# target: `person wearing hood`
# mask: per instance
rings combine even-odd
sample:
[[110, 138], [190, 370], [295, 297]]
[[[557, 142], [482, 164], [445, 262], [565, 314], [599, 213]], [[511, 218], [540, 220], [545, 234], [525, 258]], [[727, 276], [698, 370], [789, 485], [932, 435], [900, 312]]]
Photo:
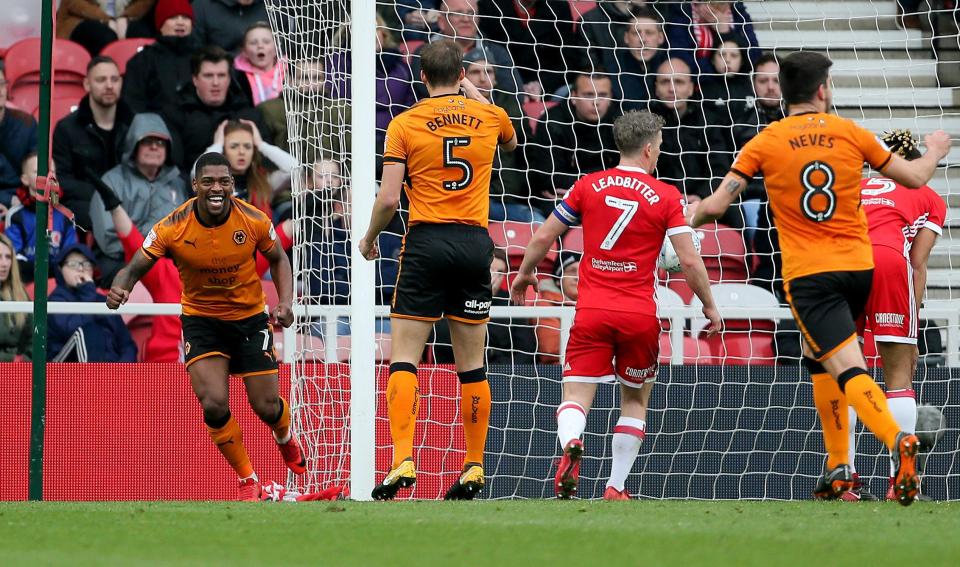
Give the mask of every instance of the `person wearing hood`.
[[174, 152], [174, 162], [183, 170], [189, 169], [200, 155], [213, 143], [214, 135], [220, 123], [230, 119], [246, 119], [255, 123], [264, 138], [270, 139], [271, 133], [264, 123], [261, 113], [253, 107], [237, 81], [232, 79], [231, 56], [219, 46], [206, 46], [194, 53], [191, 59], [192, 87], [182, 94], [178, 104], [165, 105], [162, 115], [171, 132]]
[[181, 93], [190, 88], [192, 75], [190, 57], [201, 45], [193, 31], [194, 11], [188, 0], [158, 0], [154, 20], [159, 34], [154, 43], [145, 47], [128, 61], [124, 78], [125, 85], [121, 96], [134, 112], [159, 112], [165, 104], [176, 104]]
[[[171, 135], [160, 116], [150, 113], [136, 115], [126, 135], [122, 162], [103, 175], [102, 179], [125, 205], [125, 209], [136, 227], [143, 234], [147, 233], [154, 224], [168, 214], [186, 198], [186, 185], [171, 158]], [[115, 274], [124, 265], [124, 248], [117, 234], [114, 224], [102, 198], [98, 193], [91, 198], [90, 217], [98, 251], [97, 255], [101, 270], [101, 282], [111, 282]]]
[[[31, 153], [23, 160], [21, 177], [22, 185], [18, 190], [14, 205], [10, 210], [5, 223], [6, 227], [5, 231], [13, 246], [19, 266], [21, 279], [25, 283], [31, 283], [34, 279], [36, 219], [36, 210], [38, 158], [36, 153]], [[53, 209], [52, 214], [52, 222], [48, 227], [49, 259], [55, 259], [62, 248], [77, 242], [77, 237], [75, 227], [60, 210]], [[56, 193], [61, 194], [60, 186], [55, 186]]]
[[193, 8], [196, 16], [195, 21], [196, 32], [203, 45], [216, 45], [230, 52], [235, 52], [241, 49], [245, 30], [254, 23], [268, 20], [265, 4], [264, 0], [193, 0]]
[[[115, 315], [65, 314], [53, 314], [48, 316], [48, 359], [52, 361], [103, 362], [136, 362], [137, 348], [121, 317]], [[48, 298], [50, 302], [106, 302], [106, 296], [98, 292], [94, 280], [96, 264], [93, 252], [85, 245], [76, 243], [62, 249], [54, 270], [57, 286]]]

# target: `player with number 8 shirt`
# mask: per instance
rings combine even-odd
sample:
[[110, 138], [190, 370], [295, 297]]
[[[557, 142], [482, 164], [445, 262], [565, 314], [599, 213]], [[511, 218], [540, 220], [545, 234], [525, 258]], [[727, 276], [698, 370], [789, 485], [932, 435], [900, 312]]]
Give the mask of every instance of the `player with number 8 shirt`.
[[649, 112], [629, 112], [616, 120], [613, 134], [621, 157], [618, 167], [586, 175], [576, 182], [529, 243], [511, 291], [513, 301], [522, 304], [527, 287], [538, 283], [534, 271], [555, 241], [572, 225], [582, 224], [584, 248], [580, 266], [576, 314], [566, 349], [563, 370], [563, 399], [557, 411], [558, 438], [564, 451], [555, 476], [555, 494], [565, 500], [577, 492], [580, 461], [584, 450], [581, 438], [598, 384], [617, 380], [621, 386], [621, 415], [613, 431], [611, 475], [604, 492], [604, 499], [620, 500], [630, 499], [624, 485], [646, 433], [646, 408], [657, 374], [661, 328], [655, 302], [655, 274], [657, 259], [666, 236], [673, 245], [688, 283], [703, 303], [703, 313], [710, 321], [709, 335], [718, 332], [720, 324], [706, 270], [696, 248], [693, 234], [684, 217], [685, 201], [676, 187], [661, 182], [648, 173], [656, 168], [662, 141], [663, 119]]
[[860, 203], [860, 182], [864, 161], [889, 178], [914, 189], [930, 180], [939, 162], [949, 151], [950, 139], [942, 130], [926, 136], [928, 153], [912, 163], [886, 150], [873, 134], [849, 120], [830, 114], [832, 99], [829, 70], [833, 62], [819, 53], [802, 51], [783, 59], [779, 76], [787, 116], [767, 127], [744, 147], [716, 192], [699, 204], [690, 221], [693, 227], [722, 216], [754, 176], [762, 173], [782, 250], [784, 285], [788, 302], [803, 337], [804, 363], [813, 381], [814, 403], [819, 414], [828, 455], [825, 473], [813, 490], [817, 498], [836, 499], [855, 486], [848, 455], [848, 403], [867, 427], [889, 448], [898, 466], [893, 490], [900, 504], [910, 505], [918, 493], [915, 456], [920, 444], [916, 436], [900, 430], [892, 416], [883, 393], [870, 377], [857, 339], [857, 321], [863, 312], [872, 286], [874, 262], [865, 215]]

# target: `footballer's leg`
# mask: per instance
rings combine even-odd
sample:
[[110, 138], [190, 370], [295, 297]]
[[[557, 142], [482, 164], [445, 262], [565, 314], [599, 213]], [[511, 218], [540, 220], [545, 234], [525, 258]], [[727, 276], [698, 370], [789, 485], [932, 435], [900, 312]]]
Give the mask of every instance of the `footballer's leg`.
[[472, 321], [454, 316], [448, 316], [451, 339], [461, 392], [460, 399], [460, 411], [463, 423], [466, 453], [461, 473], [456, 482], [450, 487], [445, 496], [447, 500], [472, 499], [483, 489], [485, 482], [483, 464], [483, 459], [491, 409], [491, 394], [484, 364], [484, 349], [486, 338], [486, 321]]
[[621, 384], [621, 415], [614, 427], [612, 441], [612, 461], [610, 477], [606, 485], [603, 497], [607, 500], [629, 500], [630, 496], [625, 487], [625, 482], [634, 464], [646, 434], [645, 416], [650, 395], [654, 382], [648, 381], [639, 387], [627, 384]]
[[[889, 408], [901, 431], [914, 434], [916, 429], [917, 415], [916, 394], [912, 387], [912, 380], [915, 373], [918, 353], [916, 345], [911, 343], [889, 342], [877, 342], [877, 347], [883, 363], [886, 392], [886, 396]], [[894, 489], [896, 473], [893, 453], [891, 453], [891, 460], [890, 485], [887, 495], [887, 499], [897, 499], [894, 493]]]
[[557, 412], [558, 439], [563, 450], [556, 473], [554, 486], [557, 497], [561, 499], [570, 499], [576, 494], [579, 482], [579, 473], [584, 447], [581, 437], [586, 425], [586, 419], [597, 389], [597, 381], [577, 381], [576, 377], [569, 378], [565, 377], [563, 385], [563, 398]]
[[434, 322], [410, 318], [393, 316], [391, 324], [392, 359], [386, 393], [388, 414], [393, 445], [393, 464], [387, 475], [373, 490], [372, 497], [377, 500], [389, 500], [395, 497], [399, 489], [413, 486], [416, 480], [415, 467], [413, 461], [413, 444], [420, 397], [417, 375], [417, 366]]
[[287, 467], [296, 474], [303, 474], [306, 470], [306, 460], [299, 443], [290, 431], [291, 417], [289, 403], [279, 395], [279, 385], [278, 374], [274, 371], [264, 374], [258, 372], [242, 375], [249, 403], [251, 407], [260, 419], [272, 430], [272, 434], [284, 461]]
[[203, 418], [212, 441], [239, 477], [240, 483], [238, 494], [238, 500], [255, 501], [260, 500], [260, 485], [243, 444], [242, 434], [239, 424], [230, 412], [228, 401], [228, 361], [223, 355], [211, 355], [191, 360], [188, 367], [192, 387], [203, 409]]
[[[820, 419], [824, 443], [827, 453], [826, 473], [818, 482], [813, 494], [818, 498], [831, 499], [841, 496], [853, 487], [853, 478], [848, 459], [849, 440], [848, 436], [849, 424], [846, 398], [835, 379], [827, 372], [821, 364], [805, 356], [802, 363], [810, 374], [813, 386], [813, 394], [814, 404]], [[809, 348], [804, 342], [804, 350], [808, 352]]]

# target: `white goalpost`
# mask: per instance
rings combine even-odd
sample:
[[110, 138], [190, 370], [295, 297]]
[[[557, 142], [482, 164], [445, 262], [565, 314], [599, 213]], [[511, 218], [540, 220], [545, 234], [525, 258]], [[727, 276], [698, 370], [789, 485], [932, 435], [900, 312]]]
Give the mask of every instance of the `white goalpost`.
[[[390, 437], [384, 395], [390, 358], [389, 306], [406, 224], [402, 211], [380, 239], [381, 260], [368, 263], [355, 246], [367, 228], [376, 192], [386, 122], [422, 96], [416, 51], [423, 42], [448, 35], [482, 50], [467, 51], [467, 65], [488, 65], [491, 97], [507, 109], [522, 136], [515, 156], [498, 155], [491, 190], [491, 208], [508, 219], [491, 221], [490, 233], [507, 258], [506, 281], [510, 281], [536, 222], [564, 190], [559, 181], [593, 171], [613, 151], [603, 123], [578, 114], [576, 84], [553, 83], [544, 69], [553, 68], [570, 82], [581, 69], [564, 66], [579, 49], [592, 72], [611, 78], [611, 93], [590, 95], [595, 110], [610, 106], [606, 116], [659, 101], [654, 69], [639, 74], [624, 35], [636, 22], [600, 24], [593, 10], [631, 3], [568, 1], [570, 19], [557, 22], [558, 45], [495, 37], [521, 20], [517, 12], [495, 14], [496, 0], [450, 0], [457, 11], [448, 22], [441, 1], [265, 0], [279, 53], [287, 66], [284, 96], [290, 151], [303, 166], [292, 176], [296, 321], [284, 354], [291, 366], [293, 422], [308, 458], [308, 475], [289, 479], [297, 488], [312, 491], [332, 485], [346, 485], [350, 499], [364, 500], [390, 467]], [[704, 227], [702, 254], [714, 281], [728, 332], [715, 342], [703, 341], [701, 313], [680, 281], [660, 273], [661, 367], [650, 405], [647, 435], [626, 489], [643, 498], [735, 499], [806, 499], [823, 467], [824, 452], [808, 376], [799, 363], [799, 334], [774, 288], [756, 274], [778, 258], [760, 197], [737, 208], [729, 226]], [[782, 57], [800, 49], [818, 50], [832, 57], [835, 112], [877, 133], [907, 127], [919, 138], [937, 128], [960, 137], [960, 76], [955, 11], [937, 2], [921, 2], [924, 30], [898, 29], [894, 1], [769, 1], [739, 2], [749, 14], [760, 51]], [[572, 322], [573, 303], [562, 298], [571, 273], [550, 274], [579, 245], [573, 230], [541, 266], [541, 293], [521, 308], [495, 298], [486, 357], [493, 402], [485, 465], [485, 498], [551, 498], [554, 461], [558, 456], [554, 412], [559, 402], [563, 347]], [[947, 224], [929, 262], [928, 293], [921, 313], [922, 355], [914, 381], [918, 403], [942, 409], [946, 423], [934, 448], [925, 452], [924, 493], [936, 499], [960, 499], [960, 303], [956, 287], [960, 249], [951, 231], [960, 224], [960, 195], [955, 174], [960, 150], [953, 149], [929, 185], [948, 202]], [[459, 472], [464, 450], [449, 334], [440, 325], [431, 340], [418, 371], [422, 398], [414, 448], [419, 478], [410, 498], [439, 498]], [[692, 96], [706, 132], [696, 148], [686, 138], [677, 152], [665, 146], [660, 165], [675, 164], [680, 178], [670, 180], [692, 193], [718, 184], [738, 147], [726, 132], [761, 128], [741, 111], [757, 107], [749, 67], [727, 77], [703, 74]], [[588, 420], [580, 497], [599, 498], [611, 465], [610, 433], [619, 416], [617, 388], [602, 386]], [[856, 467], [869, 490], [881, 496], [886, 487], [887, 459], [878, 441], [861, 432]], [[655, 2], [670, 38], [678, 2]], [[545, 95], [534, 96], [531, 78], [538, 79]], [[542, 59], [555, 46], [563, 61]], [[463, 36], [473, 20], [479, 36]]]

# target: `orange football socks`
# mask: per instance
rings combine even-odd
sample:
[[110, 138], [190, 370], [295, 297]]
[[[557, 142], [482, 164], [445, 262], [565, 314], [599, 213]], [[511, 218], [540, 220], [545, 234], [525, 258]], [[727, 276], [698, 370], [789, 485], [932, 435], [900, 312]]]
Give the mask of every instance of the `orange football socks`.
[[889, 409], [885, 394], [864, 369], [855, 368], [846, 371], [840, 375], [839, 380], [843, 386], [846, 397], [860, 419], [888, 449], [893, 450], [900, 428]]
[[828, 373], [816, 373], [811, 375], [813, 383], [813, 393], [814, 403], [820, 419], [823, 432], [824, 442], [828, 455], [827, 462], [827, 469], [831, 470], [839, 465], [847, 464], [849, 443], [848, 429], [849, 425], [849, 419], [847, 409], [848, 402], [837, 381]]
[[465, 463], [472, 463], [483, 464], [483, 459], [491, 409], [491, 394], [489, 384], [486, 377], [485, 369], [481, 368], [457, 374], [461, 384], [460, 410], [463, 423], [466, 449]]
[[394, 447], [393, 467], [413, 456], [413, 442], [419, 405], [419, 391], [415, 364], [398, 362], [390, 364], [390, 375], [386, 390], [388, 414], [390, 422], [390, 429]]
[[241, 428], [236, 420], [232, 415], [228, 414], [228, 419], [225, 424], [220, 427], [207, 426], [211, 438], [221, 453], [240, 478], [247, 478], [254, 474], [251, 462], [243, 444]]

